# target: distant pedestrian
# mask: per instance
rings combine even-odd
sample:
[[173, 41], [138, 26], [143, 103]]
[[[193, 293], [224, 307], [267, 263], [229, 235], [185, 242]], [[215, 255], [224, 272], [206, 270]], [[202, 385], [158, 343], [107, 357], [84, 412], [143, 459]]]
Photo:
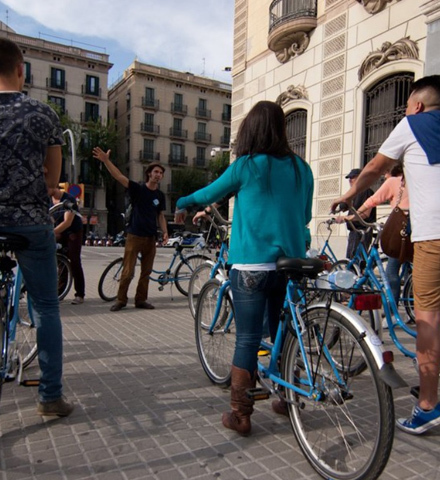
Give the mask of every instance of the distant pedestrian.
[[105, 152], [97, 146], [93, 150], [93, 156], [104, 164], [112, 176], [128, 190], [133, 209], [127, 231], [123, 263], [123, 268], [119, 285], [116, 303], [111, 307], [110, 311], [119, 311], [127, 305], [128, 299], [128, 289], [133, 277], [136, 263], [139, 253], [141, 257], [141, 272], [135, 296], [135, 307], [142, 309], [155, 309], [153, 305], [147, 302], [148, 297], [149, 277], [152, 271], [156, 251], [157, 231], [159, 225], [163, 236], [163, 243], [166, 244], [168, 240], [167, 224], [164, 214], [166, 207], [164, 194], [159, 190], [159, 184], [163, 177], [165, 169], [160, 163], [153, 163], [148, 166], [145, 173], [146, 174], [145, 183], [141, 185], [127, 178], [110, 160], [110, 150]]

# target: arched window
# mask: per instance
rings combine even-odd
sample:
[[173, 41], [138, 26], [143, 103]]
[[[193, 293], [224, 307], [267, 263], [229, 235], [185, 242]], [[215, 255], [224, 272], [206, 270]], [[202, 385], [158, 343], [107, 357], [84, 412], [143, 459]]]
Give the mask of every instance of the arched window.
[[305, 160], [306, 146], [307, 122], [307, 110], [303, 109], [297, 109], [287, 115], [286, 119], [287, 137], [289, 145], [295, 153]]
[[365, 166], [376, 154], [381, 145], [386, 139], [396, 125], [405, 115], [406, 105], [409, 94], [411, 84], [414, 79], [414, 74], [406, 72], [387, 77], [376, 84], [365, 94], [366, 99], [365, 132], [364, 152], [363, 165]]

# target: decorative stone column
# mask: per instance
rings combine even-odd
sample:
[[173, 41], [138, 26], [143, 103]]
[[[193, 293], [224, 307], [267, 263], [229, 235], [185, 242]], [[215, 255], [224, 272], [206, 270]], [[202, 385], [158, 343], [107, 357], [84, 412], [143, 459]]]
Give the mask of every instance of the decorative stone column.
[[440, 74], [440, 57], [438, 54], [438, 47], [440, 44], [440, 0], [430, 0], [423, 3], [420, 7], [422, 13], [426, 15], [427, 33], [426, 60], [425, 58], [425, 75]]

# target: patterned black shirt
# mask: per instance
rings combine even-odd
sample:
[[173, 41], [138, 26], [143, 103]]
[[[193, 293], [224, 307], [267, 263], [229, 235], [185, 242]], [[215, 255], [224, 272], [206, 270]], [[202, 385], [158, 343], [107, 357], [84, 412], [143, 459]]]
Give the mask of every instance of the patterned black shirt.
[[47, 148], [63, 144], [63, 131], [58, 117], [54, 111], [47, 105], [18, 92], [0, 92], [0, 226], [23, 226], [51, 224], [51, 220], [48, 214], [49, 200], [43, 169]]

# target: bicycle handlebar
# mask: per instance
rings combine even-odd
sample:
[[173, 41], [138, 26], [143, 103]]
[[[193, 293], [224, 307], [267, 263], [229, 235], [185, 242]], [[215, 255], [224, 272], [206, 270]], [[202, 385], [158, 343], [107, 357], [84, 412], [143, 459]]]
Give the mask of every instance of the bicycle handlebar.
[[75, 203], [74, 203], [69, 200], [64, 200], [64, 201], [54, 205], [49, 209], [49, 214], [51, 215], [57, 211], [60, 210], [67, 210], [72, 212], [76, 215], [80, 217], [82, 217], [81, 213], [78, 211], [74, 209], [75, 205]]
[[[379, 222], [366, 222], [365, 219], [360, 216], [358, 212], [353, 206], [349, 206], [345, 203], [341, 203], [336, 210], [336, 212], [347, 211], [355, 217], [355, 220], [368, 229], [373, 229], [379, 232], [381, 232], [383, 228], [383, 224]], [[364, 232], [364, 230], [357, 229], [351, 220], [348, 220], [347, 223], [356, 231]]]
[[215, 218], [221, 225], [230, 226], [232, 225], [232, 222], [225, 219], [222, 216], [216, 207], [212, 204], [210, 206], [211, 212], [214, 216]]

